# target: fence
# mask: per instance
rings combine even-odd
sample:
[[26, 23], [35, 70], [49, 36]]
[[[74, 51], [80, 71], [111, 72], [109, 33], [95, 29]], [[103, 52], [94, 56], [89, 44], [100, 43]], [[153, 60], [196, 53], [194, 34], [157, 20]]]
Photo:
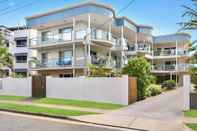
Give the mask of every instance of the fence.
[[[128, 78], [128, 76], [122, 76], [124, 77], [106, 78], [87, 78], [83, 77], [75, 78], [61, 78], [47, 77], [45, 82], [41, 81], [40, 81], [36, 78], [22, 78], [16, 79], [18, 78], [5, 78], [1, 79], [0, 84], [0, 95], [6, 95], [25, 96], [44, 97], [46, 92], [46, 97], [51, 98], [71, 99], [78, 100], [82, 100], [102, 102], [127, 105], [136, 101], [137, 97], [137, 88], [136, 79], [131, 77]], [[43, 93], [40, 93], [41, 90], [43, 90]]]
[[30, 97], [31, 95], [32, 85], [31, 87], [32, 82], [31, 77], [27, 78], [4, 78], [0, 80], [0, 95], [6, 95], [21, 96], [26, 96]]

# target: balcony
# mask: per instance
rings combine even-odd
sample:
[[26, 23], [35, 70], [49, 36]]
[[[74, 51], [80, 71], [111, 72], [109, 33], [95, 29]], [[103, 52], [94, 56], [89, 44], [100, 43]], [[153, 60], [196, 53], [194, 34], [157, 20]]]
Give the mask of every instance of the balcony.
[[[69, 68], [67, 69], [78, 68], [84, 68], [86, 65], [86, 61], [85, 57], [79, 57], [75, 58], [71, 57], [67, 57], [63, 58], [57, 58], [42, 60], [37, 60], [37, 62], [32, 62], [35, 64], [29, 64], [31, 65], [30, 68], [33, 69], [39, 70], [46, 69], [62, 69]], [[91, 64], [98, 66], [102, 65], [103, 66], [107, 68], [111, 68], [115, 67], [114, 65], [114, 61], [109, 60], [107, 57], [102, 59], [98, 58], [94, 56], [91, 56], [90, 60]]]
[[178, 65], [174, 64], [168, 64], [170, 65], [163, 64], [159, 64], [157, 65], [152, 65], [152, 72], [158, 73], [169, 72], [184, 72], [188, 69], [188, 65], [186, 64], [176, 64]]
[[176, 54], [176, 49], [171, 49], [173, 50], [167, 50], [157, 51], [153, 51], [154, 57], [155, 58], [174, 58], [179, 57], [182, 56], [180, 57], [184, 56], [188, 56], [188, 51], [182, 50], [178, 50]]
[[[67, 32], [56, 34], [45, 35], [45, 36], [33, 38], [29, 40], [29, 44], [30, 48], [33, 48], [42, 47], [55, 45], [68, 44], [75, 42], [83, 42], [85, 36], [88, 35], [88, 29], [80, 29], [82, 30], [78, 30], [72, 31], [72, 30]], [[90, 37], [92, 41], [110, 46], [115, 46], [117, 41], [116, 39], [112, 39], [110, 36], [111, 34], [109, 32], [102, 30], [99, 29], [93, 30], [93, 28], [90, 34]]]
[[61, 67], [71, 67], [72, 65], [72, 57], [67, 57], [69, 58], [60, 58], [48, 59], [40, 61], [38, 61], [34, 67], [30, 67], [33, 68], [52, 68], [56, 67], [54, 68]]

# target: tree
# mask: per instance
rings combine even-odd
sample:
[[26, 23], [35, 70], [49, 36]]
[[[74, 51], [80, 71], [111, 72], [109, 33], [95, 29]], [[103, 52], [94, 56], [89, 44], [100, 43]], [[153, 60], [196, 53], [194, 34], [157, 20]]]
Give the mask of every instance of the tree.
[[189, 19], [186, 21], [181, 23], [182, 27], [182, 29], [187, 30], [196, 30], [197, 28], [197, 0], [191, 0], [192, 2], [192, 6], [188, 6], [184, 5], [183, 7], [184, 7], [186, 11], [185, 12], [183, 15], [184, 18]]
[[124, 74], [128, 74], [130, 76], [136, 77], [137, 79], [137, 88], [138, 100], [141, 100], [145, 98], [146, 96], [146, 89], [150, 84], [155, 82], [155, 77], [151, 75], [151, 66], [149, 62], [143, 57], [136, 57], [131, 59], [130, 59], [127, 64], [123, 67], [122, 72]]
[[[13, 73], [13, 68], [12, 55], [9, 53], [8, 48], [5, 47], [5, 41], [1, 34], [0, 35], [0, 68], [5, 67], [8, 67]], [[1, 75], [2, 76], [3, 76], [5, 72], [4, 71], [3, 69], [0, 69]]]

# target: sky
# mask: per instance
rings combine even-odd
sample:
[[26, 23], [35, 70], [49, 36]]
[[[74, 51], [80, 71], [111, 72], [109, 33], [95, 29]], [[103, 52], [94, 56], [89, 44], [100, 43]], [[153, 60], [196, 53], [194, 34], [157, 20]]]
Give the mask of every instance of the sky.
[[[181, 17], [184, 12], [184, 7], [183, 9], [182, 5], [191, 5], [191, 0], [134, 0], [133, 4], [123, 11], [119, 16], [126, 16], [136, 23], [138, 24], [142, 24], [152, 26], [154, 29], [153, 34], [156, 35], [161, 35], [175, 33], [180, 29], [180, 25], [177, 23], [179, 23], [185, 20]], [[44, 12], [57, 8], [59, 8], [63, 7], [68, 4], [70, 4], [82, 2], [86, 0], [0, 0], [0, 25], [13, 26], [20, 25], [24, 25], [25, 23], [25, 17]], [[129, 2], [131, 0], [96, 0], [99, 2], [110, 4], [116, 11], [117, 12]], [[192, 34], [192, 40], [197, 40], [197, 30], [196, 31], [192, 31], [188, 32]]]

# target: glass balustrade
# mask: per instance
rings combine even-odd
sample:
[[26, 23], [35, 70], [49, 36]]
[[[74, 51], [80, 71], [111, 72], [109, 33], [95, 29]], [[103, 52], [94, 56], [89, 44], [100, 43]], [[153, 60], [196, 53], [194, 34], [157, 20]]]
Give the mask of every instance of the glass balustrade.
[[36, 68], [44, 68], [59, 67], [65, 67], [73, 65], [72, 64], [72, 57], [66, 57], [68, 58], [64, 57], [66, 58], [56, 58], [43, 60], [39, 63], [37, 63]]
[[[166, 50], [158, 51], [154, 51], [154, 56], [175, 56], [176, 54], [176, 50], [174, 49], [172, 50]], [[178, 50], [177, 53], [177, 55], [186, 55], [189, 53], [186, 51], [182, 50]]]
[[154, 65], [152, 66], [152, 70], [159, 71], [175, 71], [177, 67], [178, 72], [179, 71], [184, 71], [188, 68], [187, 64], [176, 64], [178, 65], [174, 64], [170, 64], [168, 65], [164, 64], [160, 64], [158, 65]]
[[[84, 40], [85, 36], [90, 35], [88, 34], [87, 33], [87, 29], [81, 29], [79, 30], [75, 30], [73, 35], [73, 31], [66, 32], [62, 33], [56, 34], [49, 33], [42, 36], [43, 37], [38, 37], [30, 39], [30, 46], [33, 46], [47, 44], [52, 44], [60, 42], [68, 42], [74, 40]], [[110, 33], [106, 31], [98, 29], [94, 30], [92, 28], [91, 34], [90, 32], [91, 39], [99, 40], [103, 40], [111, 42], [115, 44], [117, 41], [117, 39], [111, 37], [111, 40], [110, 37]]]

